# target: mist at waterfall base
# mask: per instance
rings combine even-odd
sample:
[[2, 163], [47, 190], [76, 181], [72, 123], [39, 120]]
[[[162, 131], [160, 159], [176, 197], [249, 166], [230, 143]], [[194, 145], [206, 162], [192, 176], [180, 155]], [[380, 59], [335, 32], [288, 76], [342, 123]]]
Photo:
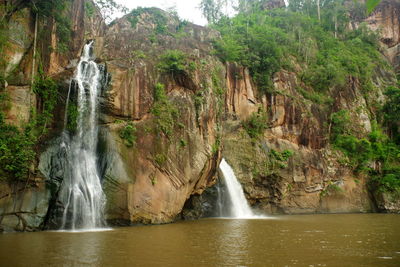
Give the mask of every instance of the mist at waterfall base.
[[[97, 161], [96, 151], [98, 140], [98, 100], [101, 89], [101, 72], [98, 65], [94, 62], [93, 51], [93, 40], [84, 46], [83, 52], [77, 67], [76, 74], [73, 81], [77, 86], [77, 104], [78, 116], [76, 125], [76, 129], [73, 134], [64, 129], [62, 136], [62, 140], [60, 149], [65, 152], [64, 174], [60, 189], [58, 196], [57, 202], [63, 204], [63, 211], [60, 229], [76, 231], [77, 230], [98, 230], [106, 225], [103, 219], [103, 211], [106, 199], [102, 189]], [[66, 103], [66, 119], [67, 115], [71, 86], [70, 86]]]
[[272, 218], [261, 214], [257, 214], [252, 210], [247, 201], [244, 194], [243, 189], [241, 185], [237, 179], [231, 166], [227, 163], [225, 159], [223, 158], [220, 163], [219, 168], [223, 174], [224, 182], [224, 187], [227, 194], [228, 201], [224, 201], [221, 187], [218, 188], [218, 208], [220, 217], [224, 218], [243, 219], [268, 219]]

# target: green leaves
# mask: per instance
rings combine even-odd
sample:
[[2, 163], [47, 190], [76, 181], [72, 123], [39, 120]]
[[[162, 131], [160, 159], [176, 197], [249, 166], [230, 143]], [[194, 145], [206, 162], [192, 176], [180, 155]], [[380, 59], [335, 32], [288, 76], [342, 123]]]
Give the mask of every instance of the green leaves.
[[187, 66], [187, 62], [185, 53], [179, 50], [168, 50], [162, 55], [161, 55], [159, 64], [157, 66], [160, 71], [166, 73], [173, 75], [176, 75], [185, 74]]
[[120, 138], [124, 140], [124, 144], [128, 147], [132, 147], [135, 143], [136, 142], [136, 138], [135, 134], [136, 132], [136, 128], [133, 123], [134, 122], [128, 122], [119, 132], [119, 134]]
[[367, 13], [370, 14], [381, 1], [382, 0], [367, 0], [366, 3]]
[[0, 180], [4, 180], [11, 183], [25, 180], [28, 176], [29, 169], [35, 157], [34, 146], [36, 142], [36, 139], [32, 132], [32, 128], [28, 126], [22, 130], [3, 121], [2, 115], [0, 118]]
[[157, 129], [160, 132], [164, 133], [165, 136], [170, 137], [173, 133], [174, 128], [176, 124], [176, 121], [179, 115], [179, 111], [177, 107], [169, 100], [166, 94], [163, 83], [156, 83], [154, 90], [154, 103], [151, 112], [154, 115]]
[[41, 108], [40, 112], [37, 117], [37, 127], [42, 128], [41, 134], [45, 134], [50, 123], [53, 117], [53, 111], [57, 102], [58, 87], [55, 81], [49, 77], [45, 77], [40, 73], [35, 79], [33, 86], [33, 91], [39, 98], [41, 103]]
[[259, 109], [258, 112], [255, 112], [250, 115], [249, 119], [244, 122], [243, 121], [243, 126], [246, 131], [251, 138], [256, 138], [262, 135], [264, 132], [268, 127], [268, 117], [266, 111], [263, 109]]

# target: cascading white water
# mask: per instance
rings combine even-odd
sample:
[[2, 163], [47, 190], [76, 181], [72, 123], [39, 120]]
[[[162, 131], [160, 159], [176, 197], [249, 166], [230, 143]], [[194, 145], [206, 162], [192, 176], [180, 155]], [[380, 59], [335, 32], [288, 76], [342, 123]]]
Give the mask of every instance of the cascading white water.
[[98, 140], [98, 99], [101, 87], [101, 78], [100, 71], [92, 55], [93, 41], [84, 46], [84, 50], [79, 62], [74, 80], [78, 86], [77, 104], [79, 115], [77, 121], [77, 125], [76, 134], [70, 138], [64, 133], [64, 140], [62, 146], [65, 146], [66, 156], [66, 168], [64, 177], [58, 198], [59, 202], [63, 203], [64, 208], [61, 229], [90, 229], [103, 226], [102, 214], [105, 203], [105, 196], [102, 189], [97, 164], [96, 151]]
[[238, 181], [231, 166], [223, 158], [219, 166], [219, 167], [224, 177], [225, 183], [227, 187], [227, 191], [230, 199], [231, 205], [230, 209], [231, 213], [231, 217], [236, 218], [243, 219], [258, 218], [259, 216], [254, 215], [246, 199], [241, 185]]

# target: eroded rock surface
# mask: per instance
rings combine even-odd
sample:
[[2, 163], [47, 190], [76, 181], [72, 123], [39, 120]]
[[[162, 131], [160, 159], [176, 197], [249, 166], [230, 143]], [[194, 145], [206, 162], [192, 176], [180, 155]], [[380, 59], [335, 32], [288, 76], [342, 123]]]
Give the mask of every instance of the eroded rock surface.
[[[187, 199], [194, 193], [200, 194], [207, 186], [214, 182], [213, 178], [219, 157], [218, 149], [212, 147], [217, 143], [218, 128], [218, 106], [216, 93], [217, 87], [210, 74], [210, 70], [219, 81], [224, 79], [223, 65], [215, 58], [209, 56], [211, 49], [211, 40], [218, 34], [209, 29], [191, 24], [185, 25], [182, 31], [177, 32], [179, 21], [160, 10], [154, 9], [141, 15], [135, 27], [129, 22], [129, 15], [115, 22], [106, 32], [101, 58], [106, 64], [111, 80], [109, 89], [106, 93], [105, 99], [103, 135], [105, 146], [104, 154], [109, 160], [104, 163], [105, 189], [108, 201], [107, 220], [119, 223], [163, 223], [173, 221], [181, 211]], [[171, 133], [167, 134], [159, 129], [159, 123], [151, 112], [154, 107], [154, 90], [156, 83], [164, 84], [167, 97], [173, 109], [177, 109], [177, 115], [174, 119]], [[183, 51], [187, 60], [194, 67], [183, 74], [176, 76], [160, 72], [157, 67], [161, 55], [168, 50], [178, 50]], [[133, 147], [127, 147], [119, 135], [127, 121], [132, 121], [136, 129], [136, 141]], [[154, 34], [156, 25], [152, 24], [152, 16], [163, 16], [168, 22], [165, 33], [156, 35], [156, 39], [149, 38]]]

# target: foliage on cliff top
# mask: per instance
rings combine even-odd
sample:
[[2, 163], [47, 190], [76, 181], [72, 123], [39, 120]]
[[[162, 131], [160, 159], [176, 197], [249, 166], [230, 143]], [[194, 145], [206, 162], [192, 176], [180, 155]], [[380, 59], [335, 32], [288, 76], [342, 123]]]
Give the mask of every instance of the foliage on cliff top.
[[328, 6], [322, 9], [322, 21], [318, 21], [314, 14], [306, 11], [305, 6], [299, 7], [293, 11], [280, 9], [269, 10], [253, 9], [241, 12], [233, 18], [222, 17], [213, 27], [221, 32], [222, 38], [215, 42], [216, 54], [224, 61], [235, 61], [249, 68], [252, 75], [257, 84], [264, 92], [272, 88], [272, 75], [282, 69], [291, 69], [293, 61], [300, 63], [303, 68], [303, 72], [300, 76], [303, 81], [317, 91], [325, 91], [335, 86], [343, 85], [349, 75], [360, 79], [364, 88], [371, 89], [370, 79], [376, 66], [384, 64], [378, 49], [377, 35], [368, 30], [365, 26], [360, 26], [357, 30], [351, 31], [346, 30], [349, 18], [341, 15], [339, 11], [345, 8], [342, 4], [335, 12]]
[[160, 34], [166, 33], [167, 31], [167, 18], [165, 14], [160, 9], [156, 8], [146, 8], [138, 7], [130, 12], [127, 17], [128, 20], [131, 24], [132, 28], [135, 28], [139, 20], [140, 15], [146, 13], [150, 14], [150, 21], [155, 24], [155, 33]]

